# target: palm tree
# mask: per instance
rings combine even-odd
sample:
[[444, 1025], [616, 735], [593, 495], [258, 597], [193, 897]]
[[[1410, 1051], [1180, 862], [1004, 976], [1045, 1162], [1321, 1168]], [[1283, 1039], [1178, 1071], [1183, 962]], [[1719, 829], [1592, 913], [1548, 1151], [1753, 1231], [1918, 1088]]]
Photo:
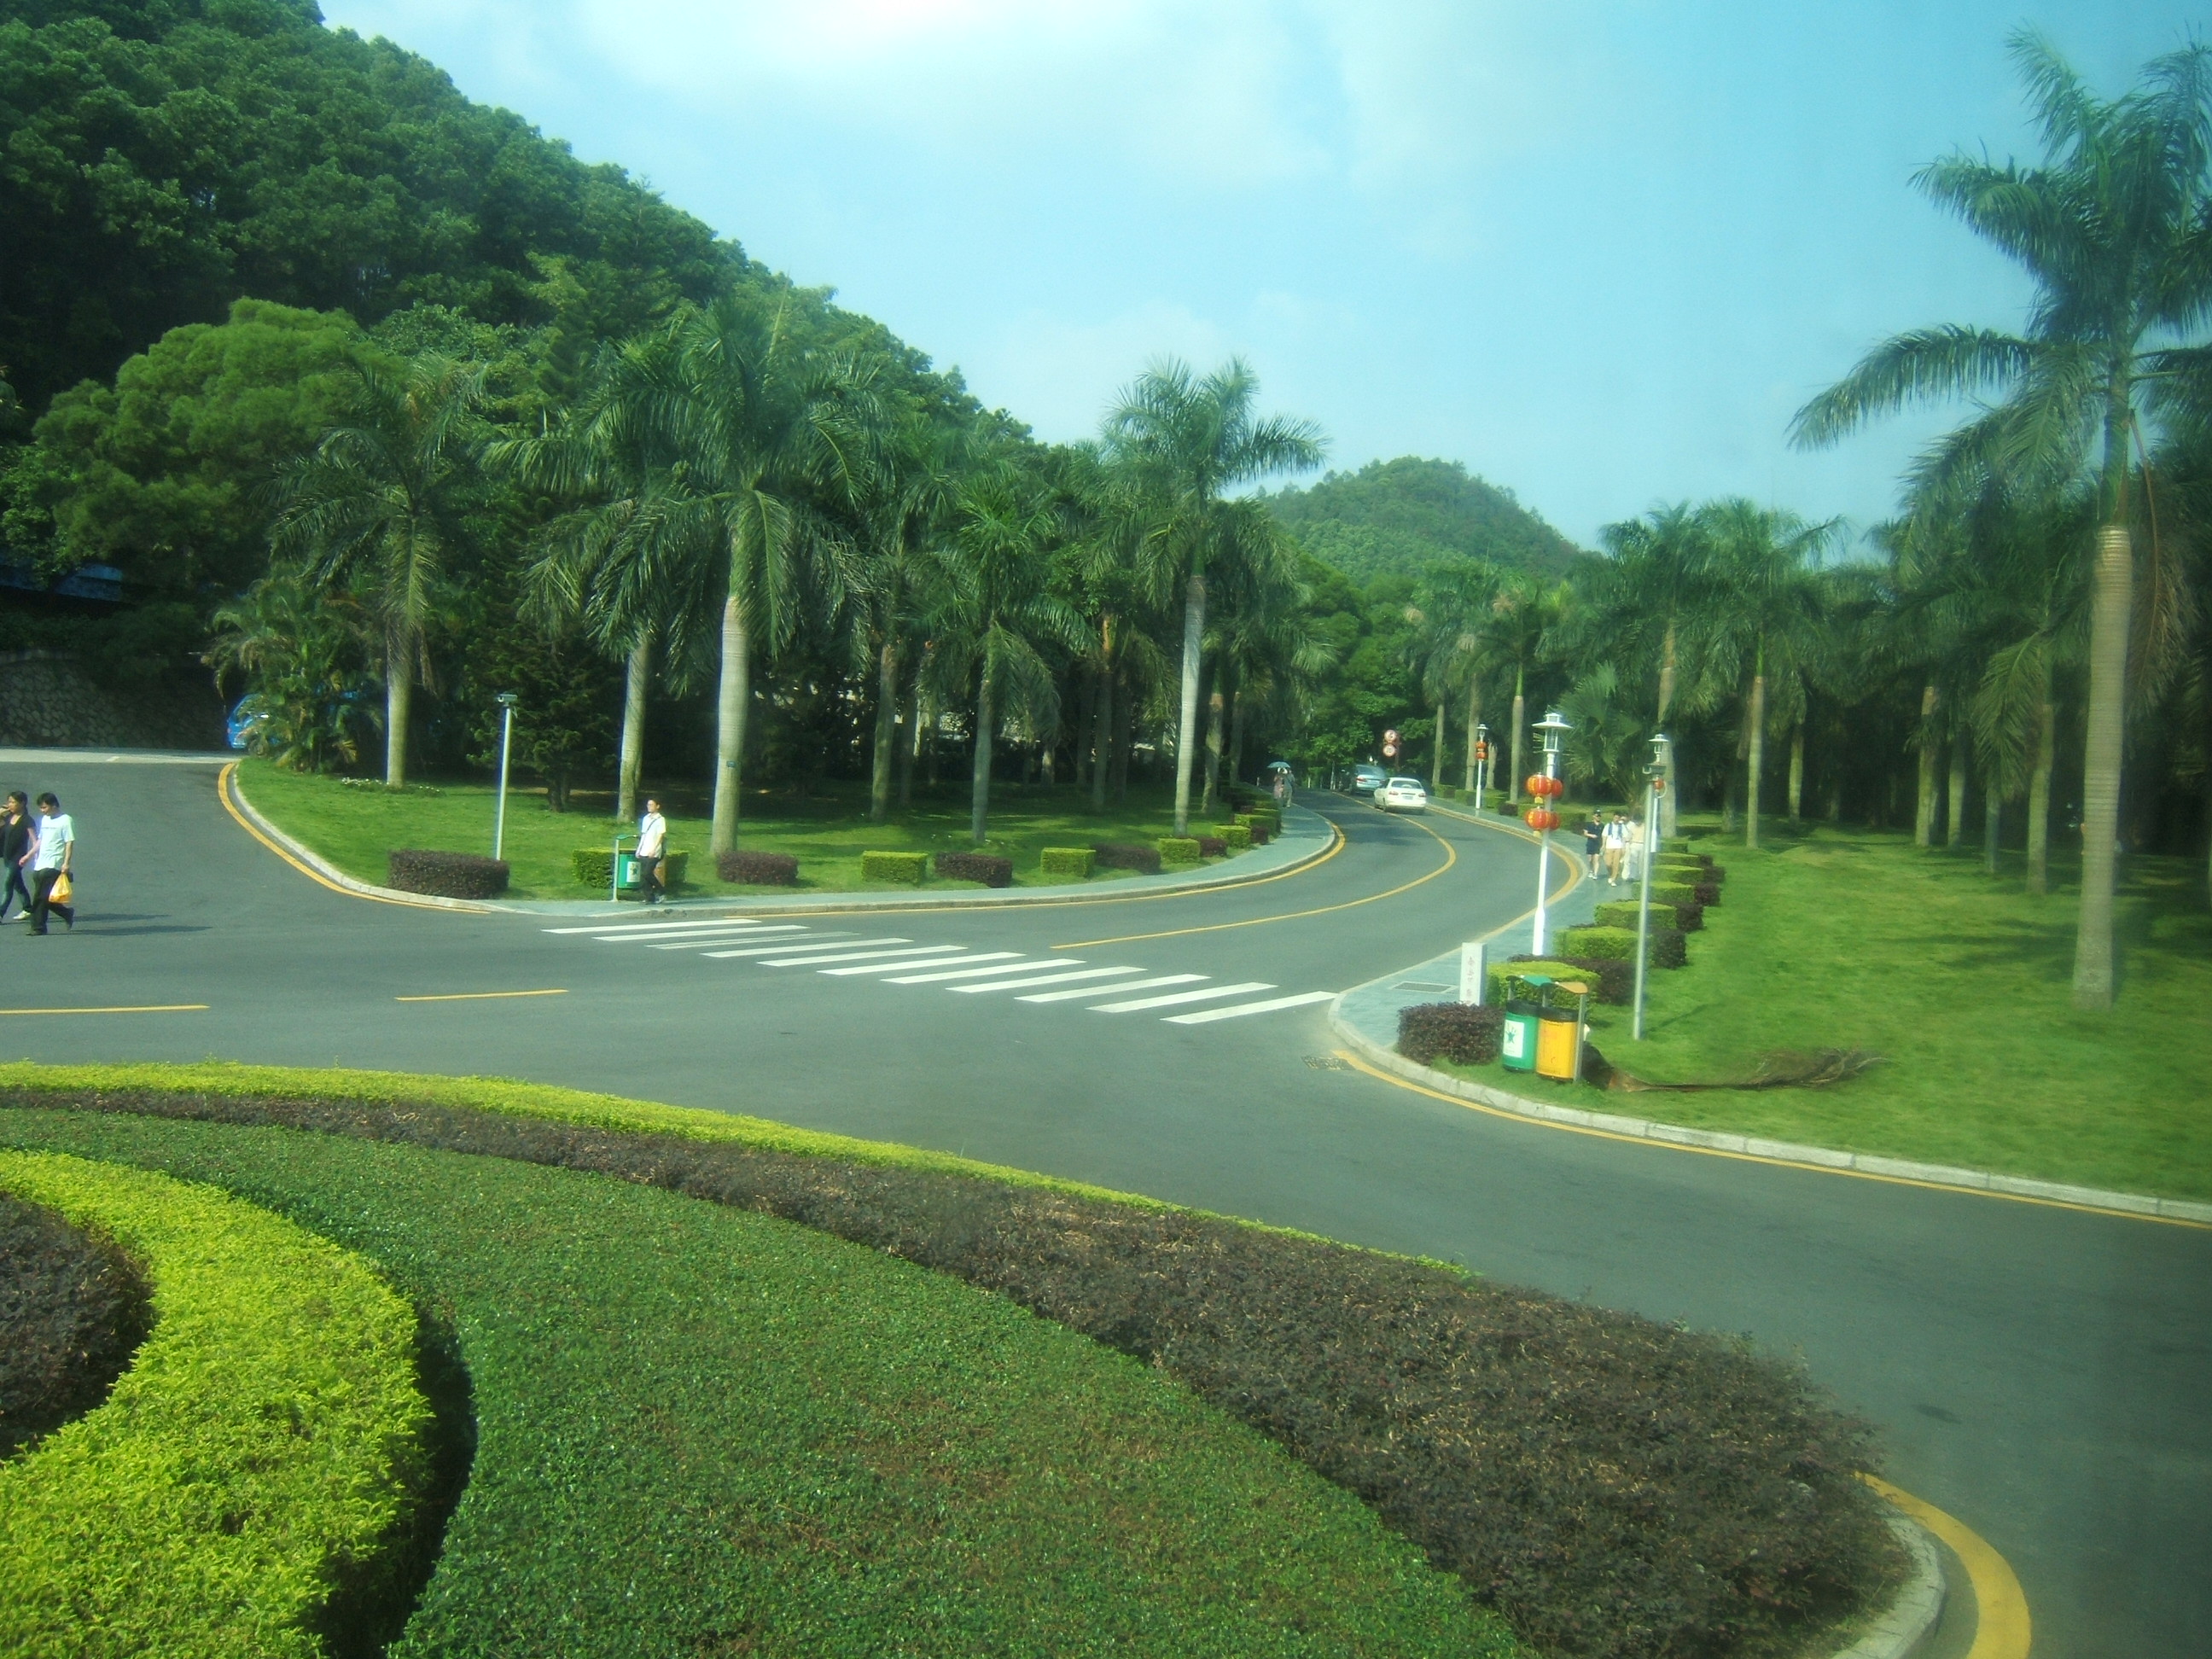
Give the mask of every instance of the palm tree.
[[1997, 473], [2016, 488], [2093, 476], [2100, 519], [2094, 577], [2084, 763], [2083, 872], [2073, 980], [2075, 1006], [2104, 1009], [2112, 1002], [2115, 861], [2136, 565], [2130, 525], [2133, 467], [2144, 416], [2212, 372], [2204, 346], [2159, 343], [2201, 335], [2212, 295], [2212, 49], [2197, 44], [2153, 60], [2138, 88], [2112, 102], [2096, 98], [2041, 37], [2023, 30], [2010, 43], [2042, 131], [2047, 161], [2034, 168], [1955, 154], [1916, 175], [1921, 189], [2025, 267], [2039, 290], [2024, 333], [1945, 325], [1900, 335], [1875, 348], [1845, 378], [1798, 411], [1792, 434], [1803, 446], [1829, 444], [1874, 416], [1919, 399], [2000, 393], [1998, 401], [1942, 441], [1922, 464], [1931, 483]]
[[1748, 677], [1744, 713], [1747, 797], [1746, 846], [1758, 848], [1770, 686], [1778, 677], [1803, 677], [1818, 658], [1823, 645], [1822, 592], [1809, 567], [1808, 559], [1832, 533], [1832, 525], [1808, 525], [1784, 510], [1765, 509], [1738, 497], [1713, 503], [1704, 514], [1727, 607], [1714, 616], [1717, 654], [1734, 666], [1738, 684]]
[[327, 432], [313, 451], [286, 465], [277, 476], [270, 540], [277, 554], [301, 557], [319, 583], [357, 592], [373, 616], [379, 633], [386, 696], [386, 787], [404, 788], [412, 689], [426, 662], [426, 635], [441, 593], [455, 534], [455, 486], [473, 475], [482, 438], [478, 413], [484, 393], [485, 368], [428, 353], [396, 366], [365, 355], [352, 364], [359, 382], [355, 419]]
[[1051, 553], [1062, 532], [1060, 520], [1046, 493], [1012, 464], [1001, 463], [985, 471], [962, 492], [951, 543], [935, 560], [939, 578], [933, 605], [931, 667], [942, 690], [953, 696], [972, 685], [975, 696], [970, 836], [979, 845], [987, 839], [990, 776], [996, 724], [1001, 714], [1015, 710], [1036, 731], [1049, 732], [1059, 714], [1057, 678], [1038, 647], [1042, 643], [1079, 650], [1086, 633], [1079, 615], [1051, 592]]
[[307, 580], [298, 571], [280, 566], [252, 584], [239, 599], [213, 612], [213, 637], [204, 660], [216, 669], [219, 681], [235, 670], [247, 677], [248, 690], [242, 712], [249, 715], [248, 747], [298, 771], [320, 772], [338, 761], [351, 765], [358, 758], [362, 732], [374, 724], [374, 708], [362, 702], [366, 678], [363, 646], [374, 630], [351, 593]]
[[1123, 392], [1104, 423], [1109, 455], [1128, 465], [1142, 480], [1153, 510], [1144, 545], [1157, 587], [1166, 592], [1180, 586], [1183, 597], [1181, 703], [1178, 722], [1175, 829], [1179, 837], [1188, 831], [1192, 770], [1196, 754], [1199, 693], [1210, 564], [1231, 552], [1241, 531], [1249, 532], [1250, 504], [1224, 501], [1224, 490], [1283, 472], [1310, 471], [1323, 459], [1324, 442], [1312, 422], [1281, 417], [1255, 420], [1251, 412], [1257, 379], [1242, 359], [1235, 358], [1200, 380], [1182, 362], [1169, 358], [1152, 364]]
[[1549, 638], [1570, 613], [1572, 592], [1566, 582], [1550, 582], [1529, 572], [1515, 572], [1498, 583], [1480, 628], [1483, 656], [1491, 663], [1511, 669], [1513, 682], [1509, 800], [1519, 800], [1523, 777], [1527, 684], [1529, 670], [1542, 659]]
[[1437, 777], [1441, 779], [1444, 699], [1456, 693], [1464, 693], [1464, 788], [1474, 790], [1476, 769], [1476, 729], [1482, 719], [1481, 690], [1486, 666], [1482, 629], [1503, 578], [1497, 568], [1485, 561], [1471, 560], [1432, 568], [1415, 593], [1414, 607], [1419, 614], [1419, 670], [1422, 678], [1438, 693]]

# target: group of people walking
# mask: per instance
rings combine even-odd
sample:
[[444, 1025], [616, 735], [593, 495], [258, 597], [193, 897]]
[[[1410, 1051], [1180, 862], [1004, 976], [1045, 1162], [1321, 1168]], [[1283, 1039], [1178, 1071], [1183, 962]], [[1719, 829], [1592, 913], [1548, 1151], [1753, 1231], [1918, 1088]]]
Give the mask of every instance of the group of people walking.
[[[75, 918], [71, 872], [75, 837], [73, 823], [52, 793], [40, 793], [34, 808], [23, 792], [9, 793], [0, 813], [0, 863], [5, 863], [4, 885], [0, 885], [0, 921], [27, 921], [33, 937], [48, 933], [50, 916], [58, 915], [71, 932]], [[7, 914], [19, 898], [23, 908], [15, 915]]]
[[1609, 818], [1594, 809], [1583, 829], [1589, 876], [1604, 876], [1609, 886], [1640, 879], [1645, 848], [1645, 826], [1641, 817], [1631, 818], [1625, 812], [1614, 811]]

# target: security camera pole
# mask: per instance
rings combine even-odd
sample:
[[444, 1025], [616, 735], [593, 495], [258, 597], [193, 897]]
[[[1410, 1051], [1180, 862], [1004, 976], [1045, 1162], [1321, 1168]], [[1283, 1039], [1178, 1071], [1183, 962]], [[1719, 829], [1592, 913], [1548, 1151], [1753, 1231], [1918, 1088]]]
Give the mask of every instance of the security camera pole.
[[502, 725], [499, 781], [493, 854], [495, 861], [503, 855], [503, 832], [505, 807], [508, 781], [513, 722], [519, 697], [510, 691], [497, 694], [496, 700], [502, 710]]
[[1541, 733], [1545, 772], [1530, 778], [1527, 786], [1537, 802], [1527, 813], [1525, 822], [1538, 832], [1540, 852], [1538, 885], [1532, 935], [1531, 954], [1540, 958], [1545, 953], [1547, 941], [1547, 906], [1549, 835], [1559, 823], [1559, 815], [1548, 804], [1562, 793], [1564, 787], [1558, 775], [1562, 735], [1573, 728], [1553, 708], [1534, 728]]

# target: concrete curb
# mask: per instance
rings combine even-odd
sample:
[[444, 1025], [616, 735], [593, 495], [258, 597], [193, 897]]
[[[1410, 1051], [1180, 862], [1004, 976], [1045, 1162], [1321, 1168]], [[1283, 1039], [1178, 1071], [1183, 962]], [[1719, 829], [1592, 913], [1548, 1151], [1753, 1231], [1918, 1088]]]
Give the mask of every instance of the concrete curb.
[[[1332, 825], [1319, 814], [1294, 805], [1290, 811], [1304, 814], [1328, 832], [1318, 845], [1275, 864], [1239, 867], [1236, 860], [1195, 877], [1149, 878], [1112, 884], [1108, 890], [1059, 889], [964, 890], [945, 893], [772, 896], [668, 901], [662, 909], [705, 916], [770, 910], [799, 913], [1058, 904], [1182, 893], [1239, 885], [1296, 872], [1328, 854], [1339, 844]], [[230, 799], [255, 829], [326, 883], [360, 896], [387, 902], [477, 914], [551, 916], [642, 914], [637, 904], [589, 901], [470, 901], [416, 894], [362, 882], [345, 873], [275, 824], [252, 805], [234, 770], [228, 775]]]
[[349, 876], [270, 821], [250, 803], [234, 770], [227, 769], [219, 781], [219, 789], [226, 789], [231, 803], [256, 831], [325, 884], [362, 896], [389, 902], [483, 915], [497, 914], [506, 907], [479, 902], [418, 894], [366, 884]]
[[1734, 1154], [1813, 1169], [1848, 1171], [1936, 1187], [2000, 1194], [2097, 1211], [2212, 1225], [2212, 1205], [2021, 1178], [1982, 1170], [1932, 1164], [1680, 1126], [1552, 1104], [1462, 1079], [1411, 1061], [1341, 1018], [1341, 1004], [1360, 987], [1340, 994], [1329, 1009], [1332, 1032], [1373, 1066], [1437, 1092], [1537, 1121], [1594, 1130], [1626, 1138]]
[[1939, 1553], [1926, 1530], [1905, 1515], [1892, 1511], [1888, 1522], [1912, 1565], [1908, 1580], [1890, 1605], [1859, 1638], [1832, 1656], [1832, 1659], [1909, 1659], [1938, 1623], [1944, 1604], [1948, 1588]]

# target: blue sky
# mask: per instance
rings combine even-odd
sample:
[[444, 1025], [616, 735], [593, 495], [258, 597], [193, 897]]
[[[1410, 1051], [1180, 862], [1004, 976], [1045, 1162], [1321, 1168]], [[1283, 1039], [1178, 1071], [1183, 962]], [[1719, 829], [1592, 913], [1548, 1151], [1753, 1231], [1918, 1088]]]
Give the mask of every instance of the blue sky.
[[2203, 17], [2172, 3], [1695, 3], [1381, 0], [323, 0], [328, 20], [423, 52], [475, 98], [514, 108], [588, 159], [617, 161], [766, 262], [877, 317], [1050, 440], [1090, 435], [1111, 395], [1153, 355], [1176, 352], [1203, 368], [1241, 352], [1261, 374], [1265, 406], [1321, 422], [1340, 468], [1409, 452], [1454, 459], [1516, 493], [1577, 541], [1659, 501], [1733, 493], [1864, 526], [1891, 510], [1899, 469], [1942, 417], [1908, 416], [1814, 456], [1787, 448], [1790, 414], [1885, 333], [1936, 320], [2017, 325], [2027, 291], [2011, 269], [1910, 190], [1914, 167], [1955, 147], [2033, 155], [2003, 39], [2023, 22], [2043, 30], [2106, 94]]

